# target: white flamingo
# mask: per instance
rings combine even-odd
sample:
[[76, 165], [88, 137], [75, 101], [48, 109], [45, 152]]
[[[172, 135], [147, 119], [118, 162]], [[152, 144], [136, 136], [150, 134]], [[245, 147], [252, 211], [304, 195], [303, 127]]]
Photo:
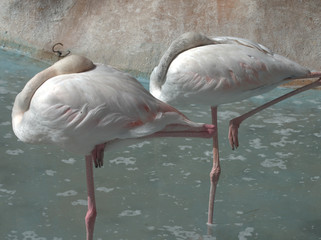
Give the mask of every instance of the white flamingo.
[[29, 143], [45, 143], [54, 144], [66, 149], [86, 156], [86, 166], [88, 201], [88, 208], [85, 220], [87, 233], [87, 240], [92, 240], [96, 215], [92, 161], [96, 166], [102, 166], [104, 149], [126, 141], [155, 137], [192, 137], [211, 138], [214, 133], [214, 126], [190, 121], [177, 110], [155, 98], [134, 78], [111, 67], [93, 63], [84, 57], [76, 56], [69, 56], [41, 72], [31, 79], [17, 96], [15, 100], [12, 112], [12, 124], [14, 132], [21, 141]]
[[[217, 126], [217, 105], [239, 101], [271, 90], [279, 85], [298, 78], [303, 78], [320, 77], [321, 73], [312, 73], [306, 68], [280, 55], [274, 53], [266, 47], [262, 45], [246, 39], [231, 37], [222, 37], [210, 38], [198, 33], [185, 33], [175, 40], [161, 58], [159, 65], [155, 67], [150, 77], [150, 91], [156, 98], [173, 105], [188, 104], [192, 103], [196, 104], [211, 105], [212, 124]], [[229, 134], [229, 141], [233, 149], [239, 145], [238, 140], [238, 128], [242, 121], [265, 108], [286, 98], [321, 84], [321, 77], [317, 81], [302, 88], [296, 90], [230, 121]], [[208, 220], [209, 225], [213, 223], [213, 217], [214, 203], [216, 187], [219, 177], [221, 171], [219, 159], [218, 136], [216, 132], [213, 137], [213, 165], [210, 175], [210, 180], [211, 184], [209, 201]]]

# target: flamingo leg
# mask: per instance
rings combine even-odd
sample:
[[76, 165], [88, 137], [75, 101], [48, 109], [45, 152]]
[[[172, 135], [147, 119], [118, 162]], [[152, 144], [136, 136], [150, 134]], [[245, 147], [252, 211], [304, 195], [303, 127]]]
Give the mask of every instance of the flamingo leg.
[[[213, 130], [217, 132], [213, 135], [213, 165], [212, 169], [210, 173], [210, 185], [211, 183], [209, 197], [208, 218], [208, 223], [206, 224], [210, 225], [213, 224], [213, 218], [214, 206], [215, 194], [217, 185], [221, 171], [219, 159], [218, 135], [218, 128], [216, 127], [216, 128]], [[211, 107], [212, 121], [212, 125], [217, 126], [217, 107]]]
[[240, 125], [244, 120], [261, 111], [268, 107], [269, 107], [290, 97], [310, 89], [321, 85], [321, 76], [319, 79], [312, 83], [306, 85], [302, 87], [290, 92], [271, 101], [266, 103], [265, 104], [246, 113], [238, 117], [231, 120], [229, 124], [229, 132], [228, 136], [230, 144], [233, 150], [239, 146], [238, 135], [238, 129]]
[[94, 187], [93, 170], [93, 162], [92, 155], [88, 155], [87, 157], [86, 155], [86, 168], [87, 186], [88, 204], [88, 208], [85, 219], [87, 235], [87, 240], [93, 240], [94, 227], [95, 223], [96, 215], [97, 215], [95, 197]]

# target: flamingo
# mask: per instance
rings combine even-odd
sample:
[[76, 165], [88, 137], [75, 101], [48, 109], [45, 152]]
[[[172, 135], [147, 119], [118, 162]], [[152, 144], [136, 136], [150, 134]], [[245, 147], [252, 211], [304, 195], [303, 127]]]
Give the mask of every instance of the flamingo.
[[[211, 105], [212, 125], [217, 126], [217, 108], [221, 104], [236, 102], [271, 90], [279, 85], [298, 78], [320, 78], [313, 83], [280, 97], [230, 121], [228, 139], [233, 150], [239, 146], [238, 135], [238, 129], [242, 121], [263, 109], [305, 90], [321, 85], [321, 73], [317, 72], [312, 73], [306, 68], [280, 55], [274, 53], [265, 46], [246, 39], [234, 37], [220, 37], [210, 38], [198, 33], [188, 32], [175, 39], [162, 57], [158, 65], [153, 70], [150, 77], [150, 92], [157, 98], [172, 105], [193, 104]], [[219, 158], [218, 135], [216, 127], [213, 139], [213, 165], [210, 174], [210, 188], [208, 214], [208, 225], [213, 224], [213, 217], [215, 193], [221, 170]]]
[[134, 78], [109, 66], [94, 64], [87, 58], [75, 55], [71, 55], [57, 62], [53, 65], [39, 73], [29, 80], [23, 89], [16, 97], [12, 111], [12, 126], [15, 134], [22, 142], [38, 144], [42, 143], [49, 144], [54, 144], [72, 152], [85, 155], [86, 163], [86, 175], [88, 202], [88, 208], [85, 219], [87, 240], [93, 240], [95, 219], [97, 214], [94, 189], [93, 164], [100, 168], [103, 164], [104, 149], [110, 149], [117, 145], [146, 138], [159, 137], [190, 137], [211, 138], [214, 133], [214, 125], [192, 122], [176, 109], [156, 99]]

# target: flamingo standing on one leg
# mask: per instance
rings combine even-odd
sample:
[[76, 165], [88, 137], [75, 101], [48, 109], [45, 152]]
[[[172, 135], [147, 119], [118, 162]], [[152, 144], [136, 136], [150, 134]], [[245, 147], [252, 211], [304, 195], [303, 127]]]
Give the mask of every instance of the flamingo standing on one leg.
[[[292, 61], [284, 57], [274, 53], [266, 47], [262, 45], [246, 39], [231, 37], [223, 37], [209, 38], [201, 34], [195, 33], [185, 33], [173, 42], [169, 48], [162, 57], [158, 66], [154, 68], [150, 78], [150, 92], [157, 98], [165, 102], [172, 104], [188, 104], [192, 103], [210, 105], [213, 125], [217, 126], [217, 106], [221, 104], [239, 101], [257, 95], [264, 93], [282, 84], [294, 79], [303, 78], [320, 77], [321, 73], [312, 73], [307, 69]], [[219, 159], [218, 136], [216, 127], [215, 129], [216, 133], [213, 137], [213, 165], [210, 175], [211, 184], [209, 201], [208, 220], [208, 224], [213, 224], [213, 217], [214, 203], [216, 187], [221, 171]], [[229, 140], [233, 150], [238, 145], [238, 127], [243, 120], [261, 110], [284, 99], [290, 95], [287, 95], [230, 121]], [[321, 78], [314, 83], [291, 94], [293, 95], [321, 84]]]
[[125, 141], [156, 137], [190, 137], [211, 138], [214, 133], [214, 126], [190, 121], [179, 111], [155, 98], [134, 78], [111, 67], [98, 64], [94, 65], [90, 60], [79, 56], [69, 56], [38, 74], [28, 82], [21, 92], [16, 97], [12, 112], [12, 126], [17, 137], [24, 142], [33, 143], [47, 143], [54, 144], [66, 149], [86, 156], [86, 165], [88, 200], [88, 209], [86, 219], [87, 240], [92, 240], [96, 215], [92, 161], [97, 166], [102, 166], [104, 149]]

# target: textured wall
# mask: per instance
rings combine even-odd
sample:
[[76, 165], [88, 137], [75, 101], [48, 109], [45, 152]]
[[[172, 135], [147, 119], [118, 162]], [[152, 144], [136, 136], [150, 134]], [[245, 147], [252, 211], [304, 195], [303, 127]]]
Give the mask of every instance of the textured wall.
[[211, 36], [218, 35], [228, 35], [248, 38], [259, 42], [269, 47], [275, 51], [313, 69], [321, 70], [321, 39], [320, 35], [321, 23], [321, 0], [315, 0], [215, 0], [142, 0], [138, 1], [126, 0], [32, 0], [25, 1], [16, 0], [0, 1], [0, 42], [2, 46], [16, 48], [31, 53], [34, 57], [49, 59], [52, 45], [58, 42], [64, 43], [64, 49], [69, 49], [74, 53], [86, 55], [95, 61], [107, 63], [123, 69], [130, 69], [146, 72], [150, 72], [157, 63], [161, 55], [175, 37], [186, 31], [198, 31]]

